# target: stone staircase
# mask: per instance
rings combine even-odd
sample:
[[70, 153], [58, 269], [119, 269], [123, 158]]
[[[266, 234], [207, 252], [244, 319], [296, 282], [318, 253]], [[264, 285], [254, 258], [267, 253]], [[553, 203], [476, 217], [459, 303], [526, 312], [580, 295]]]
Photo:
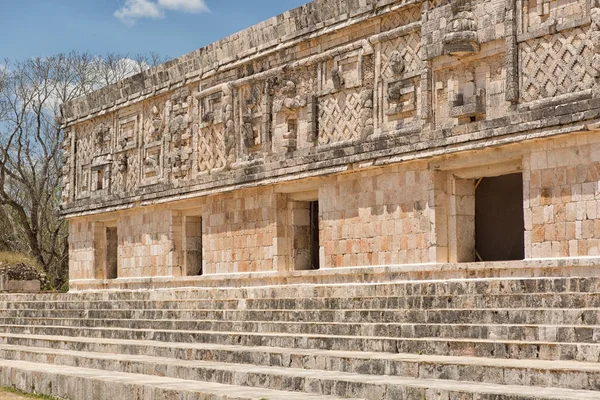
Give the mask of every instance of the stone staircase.
[[469, 400], [532, 399], [600, 399], [600, 278], [490, 278], [370, 283], [287, 284], [278, 286], [205, 288], [140, 291], [79, 292], [60, 295], [0, 295], [0, 385], [76, 400], [183, 399], [269, 399]]

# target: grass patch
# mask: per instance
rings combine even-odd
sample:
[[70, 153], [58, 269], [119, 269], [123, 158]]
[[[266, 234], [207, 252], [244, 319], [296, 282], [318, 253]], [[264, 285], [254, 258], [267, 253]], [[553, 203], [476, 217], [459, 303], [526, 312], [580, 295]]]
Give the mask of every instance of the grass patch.
[[0, 252], [0, 263], [11, 264], [16, 264], [21, 263], [31, 265], [38, 267], [37, 261], [32, 257], [28, 255], [22, 253], [10, 252]]
[[34, 266], [39, 270], [39, 266], [36, 260], [32, 257], [28, 255], [20, 253], [10, 252], [0, 252], [0, 264], [4, 264], [13, 265], [21, 263]]
[[21, 396], [27, 399], [31, 399], [52, 400], [60, 400], [57, 398], [52, 396], [44, 395], [39, 395], [26, 393], [14, 388], [10, 387], [2, 387], [4, 388], [0, 388], [0, 394], [4, 392], [5, 393], [10, 393]]

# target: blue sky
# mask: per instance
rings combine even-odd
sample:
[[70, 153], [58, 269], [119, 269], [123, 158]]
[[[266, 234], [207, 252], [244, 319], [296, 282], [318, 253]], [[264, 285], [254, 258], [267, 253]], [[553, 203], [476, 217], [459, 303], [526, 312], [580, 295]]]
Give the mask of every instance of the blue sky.
[[43, 57], [73, 50], [95, 54], [118, 53], [133, 55], [155, 52], [164, 57], [175, 58], [259, 22], [308, 2], [307, 0], [88, 0], [0, 0], [0, 65], [3, 59], [20, 60], [38, 56]]

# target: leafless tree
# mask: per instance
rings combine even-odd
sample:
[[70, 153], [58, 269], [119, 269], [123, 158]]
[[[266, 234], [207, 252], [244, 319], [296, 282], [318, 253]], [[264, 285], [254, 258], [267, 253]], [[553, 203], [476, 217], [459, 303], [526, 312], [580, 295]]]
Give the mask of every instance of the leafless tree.
[[71, 53], [45, 58], [39, 58], [18, 62], [6, 62], [4, 67], [0, 67], [0, 209], [0, 244], [15, 251], [28, 251], [49, 276], [55, 287], [62, 285], [66, 278], [68, 266], [67, 226], [59, 217], [60, 187], [62, 176], [62, 147], [63, 135], [60, 125], [60, 105], [77, 97], [146, 69], [150, 65], [115, 54], [99, 57], [84, 53]]

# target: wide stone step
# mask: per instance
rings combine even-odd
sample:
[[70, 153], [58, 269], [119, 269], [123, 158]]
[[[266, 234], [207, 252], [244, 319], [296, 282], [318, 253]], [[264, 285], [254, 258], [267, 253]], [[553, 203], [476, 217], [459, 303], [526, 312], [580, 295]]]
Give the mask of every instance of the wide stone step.
[[134, 400], [141, 399], [169, 399], [173, 398], [191, 400], [282, 400], [302, 400], [306, 399], [323, 400], [341, 400], [341, 397], [318, 394], [298, 393], [215, 383], [139, 374], [133, 374], [120, 372], [64, 366], [53, 364], [42, 364], [11, 360], [0, 360], [0, 385], [13, 387], [25, 391], [31, 391], [73, 400], [104, 399]]
[[[298, 284], [250, 287], [228, 287], [192, 288], [145, 291], [132, 291], [128, 290], [116, 291], [78, 292], [63, 294], [42, 294], [37, 297], [42, 301], [78, 301], [85, 300], [102, 301], [157, 300], [170, 299], [174, 300], [197, 299], [265, 298], [293, 297], [297, 298], [332, 297], [342, 298], [376, 296], [409, 296], [483, 294], [487, 295], [496, 294], [556, 293], [561, 292], [600, 292], [600, 277], [552, 277], [550, 278], [500, 278], [478, 279], [405, 281], [369, 283], [325, 284]], [[16, 301], [27, 301], [31, 297], [24, 295], [10, 295]], [[0, 302], [6, 299], [0, 294]]]
[[600, 336], [600, 326], [515, 325], [451, 324], [375, 323], [352, 323], [340, 322], [333, 324], [325, 322], [268, 322], [205, 320], [161, 320], [57, 319], [31, 318], [0, 318], [0, 325], [97, 328], [101, 329], [105, 327], [138, 330], [167, 330], [253, 333], [327, 335], [336, 336], [359, 336], [401, 338], [426, 338], [483, 339], [558, 342], [597, 343]]
[[600, 343], [562, 343], [542, 341], [434, 338], [400, 338], [357, 336], [343, 336], [300, 334], [197, 331], [171, 330], [150, 330], [118, 328], [95, 328], [38, 326], [2, 325], [0, 332], [16, 334], [26, 334], [98, 338], [105, 339], [150, 340], [165, 342], [192, 343], [214, 343], [230, 345], [257, 346], [350, 351], [365, 351], [435, 355], [525, 359], [560, 360], [573, 360], [591, 362], [598, 362], [600, 358]]
[[355, 309], [487, 309], [510, 308], [569, 308], [573, 309], [590, 308], [600, 308], [600, 293], [563, 293], [509, 294], [483, 295], [469, 294], [459, 295], [351, 297], [345, 298], [288, 298], [201, 300], [196, 299], [186, 300], [132, 300], [110, 301], [72, 301], [68, 302], [56, 301], [0, 301], [0, 309], [12, 309], [16, 310], [33, 309], [88, 310], [101, 309], [139, 310], [144, 309], [215, 309], [219, 310], [244, 309], [263, 310], [267, 309], [284, 310], [316, 310], [327, 309], [332, 310]]
[[171, 310], [119, 310], [109, 309], [87, 310], [0, 310], [0, 318], [61, 318], [68, 319], [75, 318], [145, 320], [213, 320], [236, 321], [286, 321], [293, 322], [304, 321], [337, 323], [342, 322], [350, 322], [361, 323], [365, 321], [387, 323], [469, 323], [475, 321], [484, 324], [520, 324], [543, 325], [600, 325], [600, 309], [466, 309], [394, 310], [386, 309], [342, 310], [206, 310], [191, 309]]
[[[456, 398], [460, 395], [478, 394], [482, 398], [497, 398], [497, 396], [508, 396], [512, 399], [586, 399], [597, 398], [598, 392], [583, 390], [564, 389], [468, 382], [449, 380], [418, 379], [389, 376], [380, 376], [339, 372], [263, 366], [250, 366], [203, 361], [169, 360], [146, 356], [137, 356], [99, 355], [90, 353], [78, 354], [57, 354], [53, 356], [50, 352], [38, 351], [37, 354], [31, 350], [28, 354], [36, 363], [45, 360], [52, 363], [41, 365], [57, 367], [52, 372], [60, 371], [71, 366], [59, 365], [61, 361], [80, 365], [76, 371], [86, 370], [99, 372], [102, 377], [108, 374], [114, 376], [115, 372], [105, 372], [109, 369], [116, 369], [118, 374], [123, 374], [123, 370], [132, 371], [124, 373], [130, 376], [143, 376], [156, 378], [160, 381], [178, 376], [177, 381], [187, 384], [196, 380], [211, 383], [232, 382], [228, 384], [250, 389], [257, 388], [267, 391], [284, 389], [305, 394], [315, 394], [326, 400], [329, 396], [337, 396], [345, 398], [358, 397], [370, 400], [427, 397], [435, 393], [439, 398], [442, 393], [448, 398]], [[28, 362], [16, 361], [13, 369]], [[102, 368], [87, 369], [88, 363]], [[34, 365], [41, 364], [27, 364], [31, 369]], [[269, 394], [265, 393], [262, 398], [266, 398]]]
[[[323, 370], [374, 375], [386, 375], [425, 379], [441, 379], [463, 381], [483, 382], [505, 385], [520, 385], [592, 390], [600, 390], [600, 364], [568, 361], [514, 360], [502, 360], [486, 358], [433, 356], [406, 354], [387, 354], [368, 352], [350, 352], [272, 348], [257, 348], [238, 346], [192, 344], [185, 346], [180, 344], [130, 341], [76, 339], [60, 337], [28, 336], [9, 336], [4, 337], [4, 341], [11, 344], [0, 345], [0, 358], [66, 365], [72, 365], [121, 371], [151, 373], [159, 370], [162, 375], [170, 360], [209, 360], [213, 362]], [[154, 357], [150, 362], [147, 357]]]

